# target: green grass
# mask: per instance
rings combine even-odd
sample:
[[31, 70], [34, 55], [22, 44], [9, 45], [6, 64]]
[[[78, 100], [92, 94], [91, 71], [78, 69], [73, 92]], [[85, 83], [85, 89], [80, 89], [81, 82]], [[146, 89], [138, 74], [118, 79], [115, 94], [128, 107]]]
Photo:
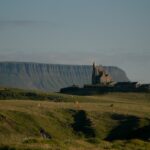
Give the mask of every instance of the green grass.
[[[118, 150], [150, 150], [150, 93], [109, 93], [104, 95], [90, 96], [76, 96], [53, 93], [48, 94], [36, 92], [43, 95], [52, 96], [44, 99], [36, 99], [32, 100], [24, 97], [20, 99], [10, 97], [9, 100], [0, 100], [0, 149], [13, 149], [11, 150], [30, 149], [42, 150], [46, 149], [75, 150], [79, 149], [80, 150]], [[41, 127], [50, 137], [50, 139], [43, 138], [40, 132]], [[13, 93], [17, 92], [12, 89], [8, 89]], [[19, 94], [25, 91], [18, 90]]]

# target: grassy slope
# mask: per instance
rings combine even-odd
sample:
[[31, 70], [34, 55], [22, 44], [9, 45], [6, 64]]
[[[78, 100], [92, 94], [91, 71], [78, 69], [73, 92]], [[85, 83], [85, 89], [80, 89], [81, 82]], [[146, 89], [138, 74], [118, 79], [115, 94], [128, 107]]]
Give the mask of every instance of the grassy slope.
[[[0, 141], [1, 149], [7, 149], [9, 148], [20, 149], [71, 149], [69, 150], [84, 149], [117, 150], [140, 150], [150, 150], [150, 144], [148, 140], [150, 134], [149, 130], [150, 122], [150, 95], [146, 94], [128, 93], [129, 94], [121, 93], [114, 93], [105, 95], [97, 96], [71, 96], [59, 94], [51, 94], [52, 101], [46, 99], [46, 101], [21, 100], [0, 100]], [[51, 139], [45, 139], [41, 136], [40, 131], [41, 128], [45, 130], [49, 135]], [[57, 101], [57, 97], [59, 102], [52, 102]], [[55, 98], [54, 100], [53, 95]]]

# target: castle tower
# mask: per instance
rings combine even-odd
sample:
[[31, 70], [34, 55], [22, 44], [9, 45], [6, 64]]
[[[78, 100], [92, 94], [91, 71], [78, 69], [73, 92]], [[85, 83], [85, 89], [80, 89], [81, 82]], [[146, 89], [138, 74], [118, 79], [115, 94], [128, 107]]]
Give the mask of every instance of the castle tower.
[[96, 84], [95, 75], [96, 77], [96, 69], [95, 62], [93, 62], [93, 66], [92, 75], [92, 84]]

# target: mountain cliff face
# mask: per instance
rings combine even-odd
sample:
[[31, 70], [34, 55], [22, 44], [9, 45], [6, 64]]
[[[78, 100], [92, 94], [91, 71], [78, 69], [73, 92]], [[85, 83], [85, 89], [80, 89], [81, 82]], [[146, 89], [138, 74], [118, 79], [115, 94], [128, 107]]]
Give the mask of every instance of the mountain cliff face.
[[[74, 84], [82, 86], [85, 84], [91, 84], [92, 68], [92, 66], [84, 65], [65, 65], [45, 64], [34, 63], [6, 62], [1, 62], [0, 65], [0, 86], [5, 87], [11, 87], [27, 89], [34, 89], [46, 91], [59, 91], [60, 89], [61, 88], [73, 85]], [[104, 67], [107, 71], [112, 77], [114, 81], [129, 81], [124, 71], [117, 67]]]

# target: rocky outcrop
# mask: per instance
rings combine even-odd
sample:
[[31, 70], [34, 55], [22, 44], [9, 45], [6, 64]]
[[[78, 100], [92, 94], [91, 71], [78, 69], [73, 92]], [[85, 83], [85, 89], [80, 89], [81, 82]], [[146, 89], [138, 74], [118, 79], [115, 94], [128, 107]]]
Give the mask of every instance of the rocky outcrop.
[[[1, 62], [0, 65], [0, 86], [3, 87], [11, 87], [27, 89], [34, 89], [46, 91], [59, 91], [60, 89], [61, 88], [73, 85], [74, 84], [81, 86], [85, 84], [91, 84], [92, 70], [92, 66], [86, 65], [64, 65], [50, 64], [30, 63], [10, 62]], [[114, 81], [129, 81], [128, 77], [127, 77], [125, 72], [121, 69], [117, 67], [114, 67], [110, 66], [108, 67], [104, 67], [106, 70], [111, 76]]]

